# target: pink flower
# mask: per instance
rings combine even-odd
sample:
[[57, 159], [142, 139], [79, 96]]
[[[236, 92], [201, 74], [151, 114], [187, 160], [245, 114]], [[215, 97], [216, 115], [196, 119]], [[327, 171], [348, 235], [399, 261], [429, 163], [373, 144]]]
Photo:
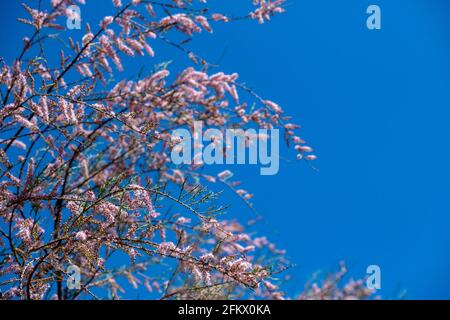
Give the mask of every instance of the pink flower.
[[228, 22], [229, 20], [225, 15], [217, 13], [216, 13], [212, 15], [213, 20], [215, 21], [219, 21]]
[[183, 217], [181, 217], [177, 219], [176, 223], [179, 224], [183, 224], [190, 223], [191, 221], [191, 219]]
[[111, 16], [107, 16], [105, 17], [104, 17], [100, 24], [101, 28], [105, 29], [106, 28], [113, 22], [114, 18]]
[[279, 6], [285, 2], [285, 0], [256, 0], [253, 2], [260, 5], [261, 6], [254, 11], [250, 13], [250, 15], [253, 19], [257, 19], [261, 25], [266, 20], [270, 20], [270, 16], [275, 14], [276, 13], [283, 13], [285, 10]]
[[176, 247], [174, 243], [172, 242], [162, 242], [164, 243], [160, 243], [158, 247], [158, 253], [165, 255], [170, 254], [171, 254], [173, 250], [175, 250]]
[[49, 116], [49, 110], [47, 100], [47, 96], [42, 96], [40, 102], [42, 112], [42, 116], [43, 120], [47, 123], [50, 121]]
[[313, 151], [313, 149], [311, 147], [307, 146], [296, 145], [295, 148], [297, 151], [302, 152], [309, 153]]
[[206, 30], [211, 33], [212, 33], [212, 30], [209, 24], [207, 19], [203, 16], [199, 15], [200, 16], [196, 16], [195, 19], [196, 22], [200, 23], [201, 26]]
[[231, 171], [227, 170], [226, 170], [222, 172], [217, 175], [217, 176], [220, 180], [225, 181], [231, 178], [232, 176], [233, 178], [233, 173]]
[[85, 232], [84, 231], [80, 231], [76, 233], [75, 238], [78, 241], [83, 242], [87, 240], [87, 236]]
[[269, 100], [265, 100], [264, 102], [266, 106], [275, 112], [280, 114], [284, 112], [283, 111], [278, 104], [275, 103]]
[[23, 142], [17, 139], [12, 142], [12, 146], [19, 148], [23, 150], [26, 150], [27, 148], [26, 144]]
[[32, 131], [38, 131], [38, 128], [35, 123], [32, 122], [19, 115], [15, 115], [15, 120], [23, 126], [27, 128]]

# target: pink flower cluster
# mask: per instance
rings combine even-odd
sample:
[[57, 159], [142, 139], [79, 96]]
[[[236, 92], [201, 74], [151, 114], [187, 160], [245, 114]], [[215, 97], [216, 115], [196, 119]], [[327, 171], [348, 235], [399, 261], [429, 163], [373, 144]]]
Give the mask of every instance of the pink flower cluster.
[[[84, 35], [78, 40], [65, 33], [68, 46], [63, 48], [42, 36], [49, 28], [65, 29], [61, 23], [70, 5], [86, 3], [81, 0], [52, 0], [49, 5], [34, 9], [24, 6], [31, 18], [19, 20], [33, 27], [32, 35], [25, 38], [20, 58], [10, 65], [0, 59], [0, 87], [2, 94], [0, 117], [0, 241], [5, 258], [0, 261], [0, 290], [2, 299], [72, 299], [112, 297], [118, 299], [126, 294], [119, 279], [126, 279], [133, 288], [146, 287], [152, 297], [201, 299], [238, 297], [280, 299], [284, 297], [280, 282], [270, 276], [289, 267], [284, 252], [252, 229], [255, 221], [245, 224], [221, 219], [227, 208], [221, 204], [218, 190], [227, 185], [253, 210], [250, 200], [254, 195], [242, 188], [229, 170], [216, 175], [200, 165], [173, 166], [169, 158], [175, 143], [170, 130], [181, 127], [193, 130], [194, 122], [199, 121], [223, 131], [228, 128], [284, 128], [288, 144], [292, 143], [299, 155], [309, 154], [306, 159], [313, 160], [312, 150], [296, 133], [300, 126], [292, 123], [276, 103], [262, 98], [239, 81], [238, 73], [210, 72], [211, 64], [190, 49], [187, 42], [177, 42], [175, 33], [191, 37], [204, 30], [212, 32], [214, 23], [237, 21], [241, 18], [253, 18], [263, 22], [282, 10], [283, 1], [255, 0], [256, 10], [239, 18], [222, 12], [209, 15], [204, 1], [131, 1], [112, 0], [111, 13], [93, 27], [86, 25]], [[168, 62], [132, 78], [121, 72], [127, 68], [129, 59], [146, 59], [146, 64], [154, 64], [159, 45], [168, 45], [186, 55], [193, 62], [178, 73], [168, 71]], [[81, 269], [81, 290], [67, 290], [66, 269], [74, 265]], [[128, 255], [130, 261], [124, 267], [111, 258], [117, 253]], [[353, 296], [358, 289], [358, 284], [345, 289]], [[170, 276], [154, 266], [167, 266]], [[103, 297], [98, 297], [94, 292], [104, 292]]]
[[255, 11], [250, 14], [250, 15], [253, 19], [257, 19], [259, 23], [263, 24], [265, 20], [270, 20], [270, 17], [277, 13], [283, 13], [286, 11], [282, 8], [282, 4], [284, 4], [285, 0], [253, 0], [254, 4], [259, 6]]

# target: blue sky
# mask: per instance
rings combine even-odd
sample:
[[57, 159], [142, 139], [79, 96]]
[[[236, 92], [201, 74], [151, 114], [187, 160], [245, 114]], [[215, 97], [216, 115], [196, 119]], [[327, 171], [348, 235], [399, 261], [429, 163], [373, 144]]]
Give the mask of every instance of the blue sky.
[[[291, 271], [294, 276], [289, 286], [292, 292], [299, 292], [307, 279], [317, 270], [333, 270], [340, 260], [346, 260], [354, 277], [364, 277], [367, 265], [378, 264], [382, 272], [382, 289], [379, 293], [386, 298], [395, 298], [402, 290], [407, 290], [407, 298], [450, 298], [450, 238], [449, 163], [450, 153], [447, 140], [450, 132], [450, 53], [449, 2], [444, 0], [372, 0], [290, 0], [285, 15], [276, 17], [271, 23], [260, 26], [253, 20], [216, 28], [213, 35], [201, 35], [189, 45], [213, 63], [221, 57], [220, 68], [227, 72], [239, 72], [241, 80], [263, 96], [276, 101], [302, 125], [301, 134], [314, 147], [319, 159], [315, 164], [319, 171], [314, 171], [302, 162], [282, 162], [279, 174], [271, 177], [259, 176], [258, 169], [236, 170], [236, 176], [245, 181], [245, 187], [255, 193], [255, 207], [266, 217], [259, 229], [287, 251], [297, 267]], [[25, 16], [17, 1], [0, 3], [0, 55], [10, 60], [17, 55], [21, 40], [18, 35], [28, 30], [15, 21], [16, 16]], [[366, 8], [371, 4], [380, 5], [382, 12], [382, 31], [369, 31], [366, 27]], [[82, 13], [85, 22], [97, 23], [99, 14], [112, 14], [104, 10], [111, 7], [97, 0], [88, 5]], [[180, 65], [189, 63], [171, 49], [161, 45], [152, 64], [178, 58]], [[243, 219], [251, 216], [230, 194], [224, 199], [234, 204], [231, 216]], [[209, 5], [234, 10], [244, 0], [211, 1]], [[285, 150], [285, 157], [294, 159], [294, 155]], [[132, 66], [138, 71], [140, 66], [136, 63]], [[74, 38], [82, 35], [74, 31]]]

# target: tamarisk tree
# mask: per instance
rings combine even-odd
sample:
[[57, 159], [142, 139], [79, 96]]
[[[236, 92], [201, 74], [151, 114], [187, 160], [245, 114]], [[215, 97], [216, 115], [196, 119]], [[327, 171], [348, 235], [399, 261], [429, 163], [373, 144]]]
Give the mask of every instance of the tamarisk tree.
[[[0, 290], [2, 299], [117, 299], [128, 297], [126, 291], [133, 288], [148, 293], [148, 298], [173, 299], [285, 298], [278, 275], [289, 266], [284, 253], [265, 237], [247, 231], [253, 224], [223, 219], [227, 208], [221, 203], [217, 185], [229, 188], [252, 209], [251, 194], [241, 188], [228, 171], [213, 175], [201, 164], [174, 165], [169, 157], [177, 142], [171, 135], [172, 129], [185, 128], [192, 130], [195, 120], [220, 130], [228, 128], [279, 128], [283, 130], [286, 143], [297, 151], [298, 158], [308, 162], [315, 159], [311, 149], [295, 132], [298, 128], [275, 102], [263, 98], [241, 83], [237, 73], [210, 72], [214, 68], [198, 53], [188, 49], [186, 38], [247, 19], [262, 23], [283, 12], [283, 0], [247, 0], [254, 10], [250, 12], [217, 12], [207, 6], [206, 0], [111, 1], [109, 15], [92, 25], [84, 23], [82, 37], [74, 40], [66, 28], [67, 16], [74, 4], [88, 10], [84, 0], [37, 1], [39, 8], [22, 5], [29, 16], [18, 21], [30, 26], [30, 34], [23, 39], [23, 47], [11, 63], [1, 58], [0, 83], [1, 95], [0, 128]], [[150, 72], [131, 78], [126, 68], [130, 59], [145, 59], [146, 66], [153, 63], [160, 42], [188, 56], [190, 63], [178, 71], [170, 69], [170, 64], [159, 64]], [[371, 294], [358, 282], [352, 282], [342, 290], [337, 288], [338, 276], [309, 288], [299, 298], [363, 298]]]

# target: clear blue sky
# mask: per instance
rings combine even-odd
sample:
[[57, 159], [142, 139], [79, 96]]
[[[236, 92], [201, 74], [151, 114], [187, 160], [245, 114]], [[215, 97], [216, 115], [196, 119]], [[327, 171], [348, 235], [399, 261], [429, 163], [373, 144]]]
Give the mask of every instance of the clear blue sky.
[[[450, 169], [450, 152], [448, 140], [450, 136], [450, 3], [445, 0], [341, 0], [290, 0], [286, 15], [275, 18], [272, 23], [260, 27], [254, 22], [244, 22], [216, 28], [214, 35], [201, 35], [189, 45], [214, 63], [227, 50], [220, 63], [222, 69], [228, 72], [239, 72], [242, 80], [262, 95], [278, 102], [303, 126], [301, 133], [311, 144], [320, 158], [316, 163], [318, 173], [301, 162], [282, 163], [280, 173], [272, 177], [260, 177], [257, 169], [236, 170], [236, 175], [245, 181], [245, 187], [255, 193], [255, 206], [266, 217], [260, 233], [266, 232], [279, 246], [287, 249], [292, 261], [297, 264], [290, 290], [299, 292], [307, 278], [319, 269], [332, 270], [342, 259], [347, 261], [354, 276], [364, 276], [366, 267], [377, 263], [382, 269], [382, 297], [395, 298], [402, 289], [407, 290], [408, 298], [450, 298]], [[17, 55], [21, 41], [17, 34], [28, 30], [14, 21], [17, 16], [25, 16], [17, 0], [0, 4], [0, 56], [10, 59]], [[376, 3], [382, 8], [382, 31], [370, 31], [365, 27], [366, 7]], [[84, 20], [96, 26], [99, 14], [111, 14], [101, 0], [89, 4], [82, 13]], [[178, 57], [172, 49], [161, 46], [154, 61], [149, 61], [148, 65]], [[244, 219], [251, 215], [230, 195], [226, 200], [235, 204], [230, 215]], [[245, 0], [227, 0], [218, 5], [232, 10]], [[82, 34], [74, 32], [73, 37], [79, 38]], [[294, 155], [285, 150], [287, 158]], [[211, 6], [220, 1], [209, 1]]]

